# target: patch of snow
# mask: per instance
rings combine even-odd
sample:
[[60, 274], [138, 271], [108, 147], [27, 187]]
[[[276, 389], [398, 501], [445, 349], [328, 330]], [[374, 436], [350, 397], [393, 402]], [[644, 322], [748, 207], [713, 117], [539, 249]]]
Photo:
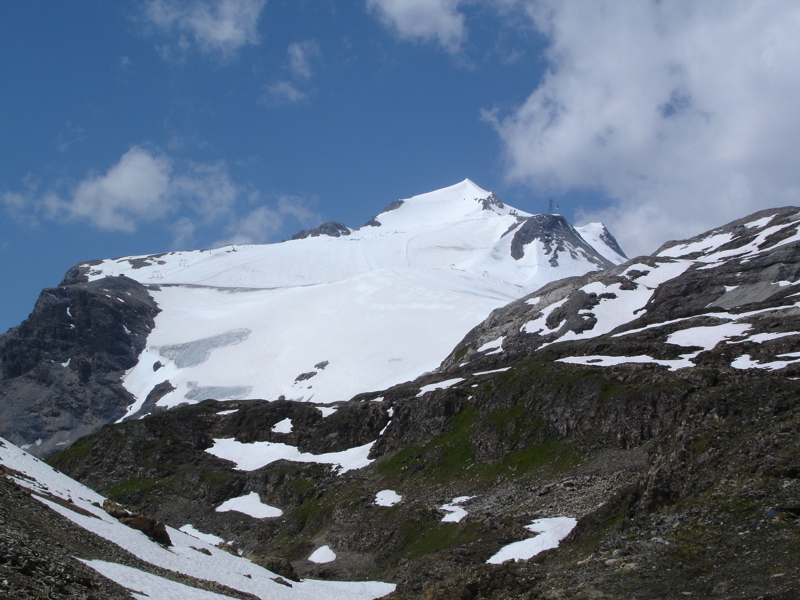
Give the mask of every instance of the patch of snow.
[[477, 352], [485, 352], [491, 350], [502, 351], [502, 344], [506, 336], [502, 336], [494, 340], [487, 342], [477, 349]]
[[383, 490], [376, 493], [375, 504], [380, 506], [389, 507], [393, 506], [397, 504], [402, 500], [402, 496], [401, 496], [396, 492], [392, 490]]
[[729, 343], [738, 343], [751, 342], [760, 343], [785, 337], [789, 336], [800, 335], [800, 332], [783, 332], [779, 333], [766, 333], [754, 334], [748, 337], [744, 340], [737, 341]]
[[442, 505], [439, 509], [448, 512], [441, 520], [443, 522], [453, 522], [457, 523], [467, 516], [468, 512], [462, 507], [458, 505], [463, 503], [475, 497], [473, 496], [461, 496], [453, 499], [450, 503]]
[[532, 306], [537, 304], [541, 301], [541, 297], [537, 296], [538, 297], [531, 298], [525, 301], [525, 303]]
[[320, 564], [328, 563], [333, 561], [336, 559], [336, 555], [332, 549], [326, 545], [317, 549], [309, 556], [308, 560], [315, 563]]
[[291, 418], [288, 417], [277, 423], [272, 427], [271, 431], [277, 433], [291, 433], [293, 430], [293, 426]]
[[501, 368], [493, 370], [479, 372], [473, 373], [473, 376], [478, 376], [497, 373], [504, 372], [512, 368], [510, 367], [504, 367], [506, 368]]
[[701, 326], [684, 329], [674, 332], [667, 337], [667, 343], [688, 347], [696, 346], [708, 350], [712, 349], [720, 342], [725, 341], [732, 337], [740, 336], [753, 327], [747, 323], [726, 323], [721, 325], [711, 326]]
[[539, 534], [535, 537], [507, 545], [502, 548], [486, 561], [490, 564], [500, 564], [509, 560], [527, 560], [543, 551], [557, 547], [562, 539], [566, 537], [577, 524], [577, 519], [566, 517], [555, 517], [535, 520], [525, 528], [532, 532]]
[[566, 357], [555, 360], [557, 362], [562, 362], [570, 364], [578, 364], [605, 367], [628, 363], [651, 363], [666, 366], [673, 370], [688, 367], [692, 367], [695, 365], [688, 359], [696, 355], [692, 354], [683, 356], [679, 359], [675, 360], [667, 360], [655, 359], [647, 355], [627, 356], [611, 356], [595, 355], [572, 357]]
[[416, 397], [420, 397], [429, 392], [439, 389], [446, 389], [464, 381], [464, 378], [454, 378], [452, 379], [446, 380], [436, 383], [426, 385], [421, 387], [419, 392]]
[[220, 411], [215, 414], [218, 416], [223, 416], [236, 413], [240, 409], [231, 409], [233, 410], [228, 410]]
[[179, 530], [198, 539], [215, 546], [226, 541], [224, 539], [215, 535], [204, 533], [198, 530], [191, 524], [186, 524], [178, 529]]
[[778, 370], [783, 368], [788, 365], [796, 362], [800, 359], [796, 360], [791, 360], [791, 358], [796, 358], [796, 357], [788, 355], [781, 355], [790, 357], [790, 360], [779, 361], [775, 361], [764, 363], [760, 363], [752, 359], [747, 353], [738, 357], [731, 362], [731, 367], [738, 369], [747, 369], [754, 368], [766, 370]]
[[71, 360], [71, 358], [64, 363], [61, 363], [61, 366], [65, 368], [69, 367]]
[[107, 578], [130, 590], [131, 596], [137, 600], [232, 600], [232, 597], [193, 587], [138, 569], [117, 563], [100, 560], [91, 560], [77, 559]]
[[280, 517], [284, 513], [281, 509], [264, 504], [260, 499], [259, 494], [255, 492], [250, 492], [249, 494], [236, 498], [229, 499], [214, 509], [217, 512], [236, 511], [250, 516], [257, 519]]
[[707, 252], [715, 249], [731, 241], [734, 236], [730, 233], [719, 233], [721, 234], [711, 235], [697, 242], [673, 246], [659, 253], [658, 256], [671, 257], [677, 257], [696, 252]]
[[374, 442], [339, 452], [326, 453], [318, 455], [300, 452], [298, 448], [283, 443], [265, 442], [242, 443], [232, 438], [214, 439], [214, 445], [205, 451], [215, 456], [236, 463], [236, 470], [252, 471], [263, 467], [279, 460], [286, 460], [294, 462], [300, 462], [326, 464], [337, 466], [340, 474], [352, 470], [364, 467], [373, 461], [367, 458]]
[[543, 330], [546, 326], [546, 322], [549, 315], [555, 310], [564, 304], [568, 300], [568, 296], [551, 304], [543, 309], [540, 316], [528, 322], [521, 327], [520, 331], [523, 333], [527, 333], [534, 334]]
[[335, 413], [338, 409], [334, 407], [319, 406], [315, 407], [322, 413], [322, 417], [325, 418]]
[[746, 224], [744, 226], [748, 228], [760, 228], [766, 226], [773, 218], [772, 216], [768, 216]]

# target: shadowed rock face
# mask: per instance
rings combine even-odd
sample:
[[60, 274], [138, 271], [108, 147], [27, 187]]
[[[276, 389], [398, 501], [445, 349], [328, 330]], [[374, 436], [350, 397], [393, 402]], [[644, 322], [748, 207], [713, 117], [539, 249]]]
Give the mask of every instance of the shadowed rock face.
[[33, 311], [27, 320], [0, 337], [0, 435], [38, 456], [44, 456], [122, 416], [133, 399], [121, 384], [122, 374], [136, 364], [159, 309], [142, 284], [126, 277], [110, 277], [91, 282], [78, 282], [42, 291]]
[[[565, 218], [559, 215], [539, 214], [528, 218], [521, 226], [516, 229], [511, 245], [511, 256], [517, 260], [521, 259], [525, 253], [525, 247], [535, 241], [539, 241], [543, 245], [545, 254], [550, 256], [549, 262], [552, 267], [558, 267], [559, 254], [568, 253], [574, 259], [582, 258], [588, 260], [599, 268], [604, 269], [615, 265], [602, 256], [584, 240]], [[603, 240], [615, 249], [619, 249], [616, 241], [608, 233], [610, 240]]]
[[291, 239], [294, 240], [304, 239], [310, 237], [317, 237], [323, 235], [334, 237], [346, 236], [350, 235], [351, 231], [347, 226], [339, 222], [327, 222], [313, 229], [307, 230], [303, 230], [293, 235]]

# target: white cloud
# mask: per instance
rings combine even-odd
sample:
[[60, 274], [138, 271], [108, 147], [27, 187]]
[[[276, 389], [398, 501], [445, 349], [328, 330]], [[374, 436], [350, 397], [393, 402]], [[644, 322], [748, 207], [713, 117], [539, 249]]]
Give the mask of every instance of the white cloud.
[[212, 164], [202, 164], [192, 163], [185, 173], [173, 178], [171, 185], [171, 191], [174, 196], [182, 198], [184, 204], [189, 206], [200, 218], [205, 223], [212, 222], [231, 213], [242, 191], [240, 187], [235, 184], [231, 178], [226, 164], [222, 161]]
[[259, 43], [258, 22], [267, 0], [148, 0], [144, 9], [144, 19], [163, 33], [179, 36], [173, 44], [161, 48], [167, 58], [176, 54], [182, 55], [194, 46], [203, 52], [228, 57], [244, 45]]
[[41, 219], [65, 223], [84, 223], [102, 231], [132, 233], [147, 225], [167, 228], [172, 237], [172, 246], [176, 248], [192, 247], [199, 241], [207, 246], [222, 231], [228, 237], [211, 245], [262, 243], [273, 241], [284, 230], [314, 227], [322, 221], [321, 215], [311, 208], [313, 201], [299, 196], [281, 195], [265, 203], [257, 190], [234, 181], [225, 162], [203, 163], [176, 161], [159, 151], [135, 145], [123, 155], [118, 162], [104, 173], [91, 173], [75, 185], [70, 186], [62, 181], [57, 188], [41, 191], [31, 177], [26, 178], [27, 189], [22, 192], [6, 191], [0, 195], [0, 204], [11, 217], [24, 226], [37, 227]]
[[307, 93], [302, 90], [294, 83], [290, 81], [282, 80], [273, 83], [268, 86], [261, 100], [267, 104], [281, 105], [286, 104], [300, 104], [308, 99]]
[[291, 104], [300, 104], [306, 102], [309, 98], [309, 81], [313, 75], [315, 65], [319, 60], [321, 54], [319, 46], [315, 40], [304, 40], [306, 41], [291, 43], [287, 49], [287, 62], [286, 67], [289, 73], [289, 78], [275, 81], [264, 88], [264, 92], [260, 100], [264, 104], [276, 106]]
[[313, 63], [320, 57], [320, 49], [318, 44], [312, 40], [307, 40], [290, 44], [287, 51], [290, 72], [295, 79], [309, 79], [313, 73]]
[[88, 222], [101, 230], [132, 232], [136, 230], [137, 223], [156, 220], [164, 216], [172, 207], [170, 188], [171, 164], [168, 158], [134, 145], [117, 163], [103, 175], [91, 174], [76, 186], [69, 200], [64, 200], [52, 192], [45, 194], [39, 204], [45, 215], [52, 219], [65, 219]]
[[458, 51], [467, 33], [464, 16], [458, 9], [461, 0], [367, 0], [367, 9], [376, 14], [386, 26], [391, 28], [403, 39], [427, 41], [436, 41], [449, 52], [454, 53]]
[[800, 4], [777, 0], [754, 2], [723, 0], [700, 2], [634, 2], [562, 0], [516, 1], [549, 39], [550, 70], [524, 104], [509, 113], [487, 112], [506, 149], [509, 177], [542, 190], [598, 189], [614, 201], [608, 208], [583, 215], [605, 220], [625, 248], [635, 253], [651, 250], [668, 238], [686, 237], [759, 209], [800, 202], [800, 156], [796, 150], [800, 132], [797, 110], [800, 99]]
[[214, 247], [232, 244], [244, 244], [263, 243], [273, 240], [278, 233], [290, 222], [298, 224], [298, 229], [312, 227], [319, 224], [322, 220], [321, 216], [310, 208], [308, 200], [302, 197], [285, 195], [279, 197], [276, 204], [272, 206], [263, 205], [254, 209], [242, 217], [230, 222], [226, 229], [228, 237], [215, 243]]

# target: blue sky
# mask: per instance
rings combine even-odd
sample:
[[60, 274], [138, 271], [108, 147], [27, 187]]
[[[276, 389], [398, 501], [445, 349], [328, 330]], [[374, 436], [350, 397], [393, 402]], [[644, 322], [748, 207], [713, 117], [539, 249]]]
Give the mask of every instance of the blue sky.
[[0, 265], [4, 279], [0, 301], [0, 332], [23, 321], [42, 288], [56, 285], [71, 264], [90, 259], [237, 243], [281, 241], [300, 229], [335, 219], [357, 228], [391, 201], [449, 185], [468, 177], [515, 207], [542, 213], [552, 197], [574, 223], [604, 220], [630, 255], [651, 251], [668, 238], [686, 237], [766, 207], [800, 204], [799, 102], [800, 98], [800, 7], [793, 1], [640, 2], [557, 0], [129, 0], [29, 0], [0, 6]]

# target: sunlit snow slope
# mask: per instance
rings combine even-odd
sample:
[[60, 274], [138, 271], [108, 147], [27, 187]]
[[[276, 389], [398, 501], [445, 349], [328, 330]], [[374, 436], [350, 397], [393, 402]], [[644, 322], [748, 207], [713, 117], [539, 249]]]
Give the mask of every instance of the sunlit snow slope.
[[123, 274], [151, 287], [150, 292], [162, 310], [137, 367], [126, 375], [125, 386], [138, 400], [129, 408], [128, 417], [141, 409], [150, 391], [166, 380], [176, 388], [157, 401], [162, 407], [206, 399], [287, 398], [324, 403], [347, 399], [360, 392], [383, 389], [436, 368], [456, 343], [491, 311], [551, 281], [618, 264], [625, 259], [601, 223], [582, 228], [591, 243], [559, 215], [530, 215], [505, 205], [467, 179], [459, 184], [392, 204], [362, 228], [335, 237], [319, 235], [272, 245], [243, 246], [100, 261], [87, 267], [90, 279]]

